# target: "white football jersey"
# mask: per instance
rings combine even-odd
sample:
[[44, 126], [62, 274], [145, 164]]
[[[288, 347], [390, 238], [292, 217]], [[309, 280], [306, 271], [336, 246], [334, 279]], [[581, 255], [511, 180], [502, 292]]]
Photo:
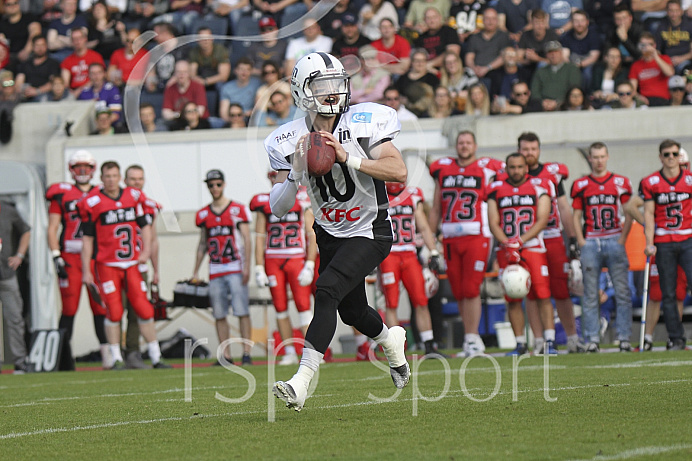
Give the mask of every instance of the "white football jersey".
[[[335, 163], [330, 172], [320, 178], [311, 177], [306, 174], [298, 180], [307, 187], [316, 221], [319, 226], [334, 237], [341, 238], [360, 236], [372, 239], [381, 237], [391, 239], [392, 237], [388, 214], [389, 203], [384, 182], [339, 163]], [[401, 125], [394, 110], [386, 106], [373, 103], [362, 103], [350, 107], [349, 111], [338, 115], [333, 133], [350, 156], [372, 159], [371, 150], [379, 144], [394, 139], [400, 131]], [[292, 160], [298, 138], [310, 132], [304, 117], [285, 124], [273, 131], [265, 141], [265, 148], [268, 152], [271, 166], [275, 170], [291, 170]]]

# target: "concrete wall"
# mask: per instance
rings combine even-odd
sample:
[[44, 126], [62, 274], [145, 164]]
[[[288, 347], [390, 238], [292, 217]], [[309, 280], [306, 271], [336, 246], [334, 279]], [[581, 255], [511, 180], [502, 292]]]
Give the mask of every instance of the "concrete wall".
[[[161, 243], [162, 295], [170, 299], [175, 281], [191, 276], [198, 231], [193, 225], [193, 212], [208, 202], [209, 196], [201, 180], [208, 169], [221, 168], [227, 174], [227, 195], [247, 203], [254, 194], [267, 191], [269, 186], [266, 176], [268, 162], [261, 143], [271, 130], [267, 129], [215, 130], [195, 132], [157, 133], [134, 139], [128, 134], [109, 137], [66, 137], [59, 130], [48, 144], [45, 155], [48, 182], [69, 179], [64, 162], [75, 149], [88, 148], [99, 162], [116, 158], [124, 167], [132, 163], [142, 164], [148, 174], [145, 192], [163, 203], [166, 211], [158, 224]], [[471, 129], [477, 134], [480, 154], [502, 158], [516, 149], [516, 139], [522, 131], [535, 131], [542, 140], [542, 161], [562, 161], [570, 167], [571, 180], [590, 171], [583, 153], [593, 141], [603, 141], [608, 144], [611, 155], [610, 168], [630, 177], [636, 189], [640, 178], [660, 167], [656, 149], [662, 139], [670, 137], [692, 145], [688, 128], [692, 119], [692, 108], [683, 107], [628, 111], [604, 111], [476, 118], [461, 116], [441, 122], [432, 120], [404, 124], [401, 135], [394, 141], [404, 154], [409, 171], [409, 183], [420, 186], [429, 198], [434, 186], [427, 173], [426, 161], [453, 153], [453, 144], [456, 133], [461, 129]], [[214, 327], [199, 315], [187, 313], [161, 330], [161, 339], [171, 335], [182, 325], [198, 337], [208, 337], [212, 348], [216, 347]], [[88, 307], [82, 305], [77, 322], [80, 339], [73, 342], [76, 354], [97, 348]], [[253, 309], [253, 324], [259, 327], [263, 320], [262, 309]], [[337, 336], [350, 334], [350, 330], [341, 324], [332, 346], [339, 351]], [[78, 117], [81, 121], [82, 133], [90, 115]], [[272, 330], [276, 322], [270, 309], [269, 320]], [[406, 308], [399, 316], [407, 319]]]

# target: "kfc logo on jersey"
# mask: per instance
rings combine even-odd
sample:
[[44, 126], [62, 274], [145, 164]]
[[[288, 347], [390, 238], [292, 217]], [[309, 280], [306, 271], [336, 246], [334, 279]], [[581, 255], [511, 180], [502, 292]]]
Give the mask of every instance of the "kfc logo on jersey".
[[280, 144], [292, 138], [296, 137], [297, 130], [293, 130], [288, 132], [279, 134], [275, 138], [276, 144]]
[[352, 114], [352, 122], [355, 123], [370, 123], [372, 119], [372, 113], [367, 112], [363, 112], [361, 113], [356, 113]]
[[354, 213], [360, 210], [362, 207], [356, 207], [348, 210], [342, 209], [336, 209], [324, 207], [321, 209], [322, 213], [322, 217], [325, 221], [340, 223], [344, 218], [348, 221], [352, 222], [360, 220], [360, 216], [354, 216]]

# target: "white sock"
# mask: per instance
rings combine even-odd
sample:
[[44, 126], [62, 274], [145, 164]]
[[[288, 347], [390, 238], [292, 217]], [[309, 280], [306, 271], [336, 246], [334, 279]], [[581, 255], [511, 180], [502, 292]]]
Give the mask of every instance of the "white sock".
[[121, 353], [120, 345], [118, 344], [109, 344], [109, 347], [111, 355], [112, 361], [114, 363], [119, 361], [123, 363], [123, 359]]
[[547, 329], [545, 330], [544, 331], [544, 335], [545, 341], [555, 341], [555, 330], [553, 329]]
[[526, 344], [526, 336], [524, 335], [514, 337], [516, 338], [516, 342], [522, 344]]
[[578, 342], [579, 340], [579, 336], [576, 334], [568, 336], [568, 342]]
[[653, 342], [653, 339], [652, 334], [645, 334], [644, 336], [645, 340], [649, 342]]
[[465, 334], [465, 337], [464, 342], [471, 343], [476, 343], [481, 341], [481, 339], [480, 335], [476, 334]]
[[383, 328], [382, 330], [376, 337], [372, 338], [377, 344], [382, 346], [384, 347], [387, 342], [389, 335], [389, 330], [386, 324], [383, 324]]
[[298, 381], [303, 383], [307, 388], [319, 366], [324, 355], [316, 350], [308, 348], [304, 348], [298, 371], [296, 373], [289, 381], [297, 382]]
[[537, 350], [541, 350], [543, 347], [544, 343], [544, 339], [541, 337], [539, 338], [535, 338], [534, 341], [534, 349]]
[[155, 340], [147, 344], [148, 352], [151, 359], [153, 365], [155, 365], [159, 362], [161, 357], [161, 353], [159, 344], [157, 340]]
[[284, 351], [286, 356], [292, 355], [296, 355], [296, 351], [294, 346], [290, 345], [288, 345], [284, 347]]
[[433, 331], [431, 330], [427, 330], [425, 331], [421, 331], [420, 334], [421, 341], [425, 343], [426, 342], [432, 340], [433, 340], [434, 336], [433, 335]]
[[359, 347], [367, 342], [368, 338], [365, 335], [361, 334], [354, 334], [354, 336], [356, 347]]
[[100, 349], [102, 360], [102, 366], [104, 369], [111, 368], [114, 364], [111, 353], [110, 352], [110, 348], [109, 344], [101, 344]]

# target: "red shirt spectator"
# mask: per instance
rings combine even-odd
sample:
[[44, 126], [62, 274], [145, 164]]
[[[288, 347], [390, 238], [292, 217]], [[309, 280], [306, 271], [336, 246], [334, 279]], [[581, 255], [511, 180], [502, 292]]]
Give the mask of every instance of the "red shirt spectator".
[[178, 61], [175, 66], [175, 71], [174, 75], [175, 83], [168, 85], [164, 91], [164, 98], [162, 108], [162, 115], [165, 120], [172, 120], [180, 116], [184, 106], [188, 102], [195, 102], [202, 118], [208, 118], [209, 114], [207, 106], [207, 99], [204, 85], [190, 79], [189, 64], [187, 61]]
[[61, 64], [62, 74], [64, 81], [69, 83], [70, 90], [76, 90], [89, 82], [89, 66], [94, 63], [98, 63], [105, 67], [105, 63], [101, 55], [94, 51], [87, 48], [87, 34], [86, 30], [81, 28], [71, 30], [71, 36], [74, 52], [65, 58]]

